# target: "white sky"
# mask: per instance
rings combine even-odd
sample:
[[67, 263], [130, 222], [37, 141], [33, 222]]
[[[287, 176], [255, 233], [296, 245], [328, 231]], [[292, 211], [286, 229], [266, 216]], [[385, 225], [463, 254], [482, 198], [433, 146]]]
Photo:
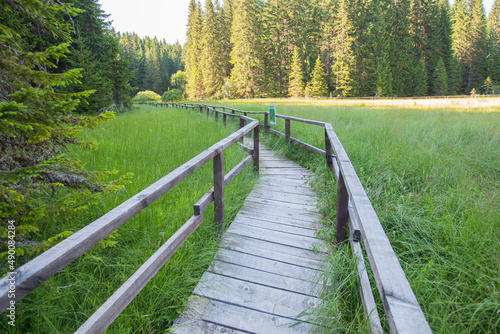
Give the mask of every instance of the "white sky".
[[155, 36], [160, 39], [165, 39], [167, 43], [172, 44], [178, 42], [184, 44], [186, 40], [186, 28], [187, 21], [189, 0], [99, 0], [102, 10], [107, 14], [111, 14], [108, 19], [112, 21], [112, 24], [116, 31], [123, 32], [134, 32], [142, 37], [148, 36], [153, 37]]
[[[167, 43], [172, 44], [178, 42], [184, 44], [186, 40], [186, 30], [189, 0], [99, 0], [102, 9], [106, 14], [111, 14], [110, 19], [115, 30], [121, 32], [134, 32], [143, 37], [148, 36], [166, 40]], [[487, 14], [491, 10], [494, 0], [482, 0]], [[204, 7], [205, 0], [200, 0]], [[455, 0], [449, 0], [451, 5]]]

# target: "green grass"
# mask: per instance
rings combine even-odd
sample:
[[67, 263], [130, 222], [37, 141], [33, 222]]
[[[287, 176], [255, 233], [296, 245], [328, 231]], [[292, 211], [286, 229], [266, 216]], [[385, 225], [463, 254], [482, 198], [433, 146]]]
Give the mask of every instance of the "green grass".
[[[6, 325], [6, 321], [0, 321], [0, 332], [37, 333], [72, 333], [133, 274], [170, 236], [193, 215], [192, 205], [211, 188], [213, 183], [212, 164], [208, 163], [121, 227], [115, 234], [116, 247], [95, 247], [72, 263], [16, 304], [16, 329]], [[115, 119], [82, 134], [83, 139], [101, 143], [96, 151], [77, 150], [72, 153], [86, 163], [88, 170], [118, 170], [120, 175], [130, 172], [134, 174], [130, 184], [120, 192], [103, 197], [100, 204], [81, 216], [75, 216], [70, 226], [63, 227], [75, 231], [91, 222], [239, 128], [237, 123], [228, 122], [227, 128], [198, 113], [184, 110], [142, 106], [132, 111], [117, 115]], [[178, 316], [196, 283], [210, 263], [218, 243], [214, 235], [213, 204], [205, 212], [205, 221], [106, 331], [110, 333], [152, 333], [165, 331]], [[226, 224], [233, 219], [256, 180], [251, 167], [247, 167], [226, 189]], [[236, 144], [225, 151], [224, 161], [226, 173], [247, 155]]]
[[[500, 109], [467, 109], [453, 110], [426, 108], [392, 108], [340, 107], [307, 103], [298, 104], [269, 102], [277, 105], [276, 113], [330, 122], [344, 146], [367, 192], [433, 331], [437, 333], [499, 333], [500, 327]], [[344, 331], [351, 332], [359, 320], [359, 304], [353, 304], [352, 297], [346, 297], [344, 292], [350, 288], [348, 286], [324, 303], [323, 314], [330, 312], [332, 320], [328, 326], [344, 322]], [[326, 233], [331, 236], [334, 231], [335, 184], [332, 177], [322, 175], [317, 187], [324, 196], [322, 202], [327, 224]], [[324, 135], [321, 129], [309, 125], [292, 122], [292, 136], [324, 149]], [[303, 157], [302, 148], [288, 147], [285, 152], [322, 174], [319, 164]], [[245, 110], [268, 110], [264, 103], [230, 102], [227, 106]], [[336, 254], [337, 264], [347, 261], [344, 256]], [[341, 316], [336, 304], [340, 301], [345, 304]], [[278, 129], [284, 132], [284, 122], [278, 119]], [[340, 275], [346, 281], [351, 280], [348, 271]], [[327, 275], [334, 277], [339, 273], [332, 268]]]

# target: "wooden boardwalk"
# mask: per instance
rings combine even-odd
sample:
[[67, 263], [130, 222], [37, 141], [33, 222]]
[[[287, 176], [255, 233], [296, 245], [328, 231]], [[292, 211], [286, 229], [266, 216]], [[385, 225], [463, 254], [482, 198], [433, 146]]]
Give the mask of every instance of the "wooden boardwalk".
[[323, 242], [316, 237], [317, 224], [320, 219], [316, 205], [317, 199], [306, 182], [310, 176], [307, 170], [292, 162], [275, 156], [273, 152], [261, 146], [260, 157], [260, 180], [247, 198], [243, 207], [224, 235], [219, 249], [210, 267], [203, 275], [188, 302], [188, 309], [183, 312], [172, 328], [174, 333], [307, 333], [315, 326], [309, 321], [314, 318], [314, 308], [319, 302], [318, 296], [321, 288], [319, 277], [322, 260], [326, 248]]

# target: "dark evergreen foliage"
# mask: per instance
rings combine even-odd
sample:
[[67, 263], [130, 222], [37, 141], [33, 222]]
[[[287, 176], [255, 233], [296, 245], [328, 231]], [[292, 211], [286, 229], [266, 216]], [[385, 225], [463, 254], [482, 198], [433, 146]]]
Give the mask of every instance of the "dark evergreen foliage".
[[[305, 2], [298, 0], [226, 0], [221, 4], [207, 0], [204, 12], [199, 3], [193, 0], [190, 5], [188, 39], [185, 56], [189, 97], [194, 98], [233, 97], [273, 97], [301, 95], [301, 84], [310, 87], [319, 54], [329, 94], [345, 96], [414, 96], [450, 94], [469, 94], [472, 88], [481, 93], [488, 75], [493, 85], [500, 84], [500, 1], [496, 1], [487, 21], [481, 0], [457, 0], [451, 9], [448, 0], [393, 0], [389, 1], [371, 0], [313, 0]], [[218, 40], [206, 35], [218, 26]], [[300, 57], [296, 58], [295, 49]]]

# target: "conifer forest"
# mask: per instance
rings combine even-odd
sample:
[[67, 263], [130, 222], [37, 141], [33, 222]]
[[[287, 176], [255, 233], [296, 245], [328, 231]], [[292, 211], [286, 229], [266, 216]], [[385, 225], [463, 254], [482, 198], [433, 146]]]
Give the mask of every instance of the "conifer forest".
[[222, 4], [217, 0], [207, 0], [204, 4], [191, 0], [189, 8], [187, 39], [184, 51], [184, 58], [188, 81], [187, 92], [191, 99], [326, 96], [358, 97], [371, 96], [390, 97], [450, 95], [477, 93], [491, 94], [500, 83], [500, 1], [496, 0], [488, 16], [481, 0], [458, 0], [450, 7], [448, 0], [313, 0], [309, 1], [291, 0], [224, 0]]

